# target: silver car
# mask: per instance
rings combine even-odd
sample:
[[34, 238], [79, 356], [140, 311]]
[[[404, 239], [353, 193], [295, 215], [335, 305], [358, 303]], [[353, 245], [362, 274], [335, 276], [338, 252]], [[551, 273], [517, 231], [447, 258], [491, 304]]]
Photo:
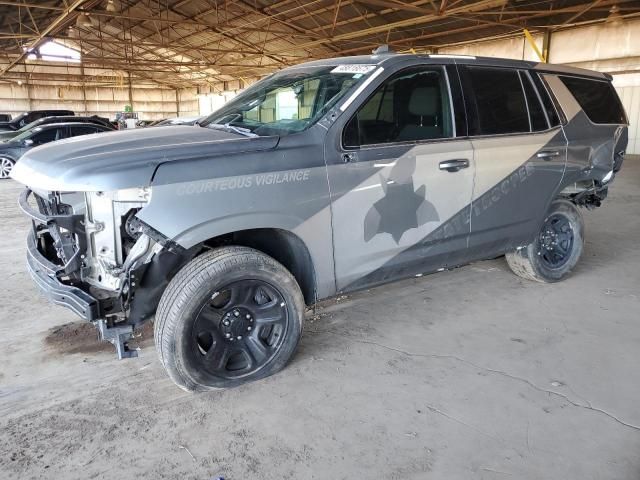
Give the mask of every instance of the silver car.
[[36, 283], [55, 303], [64, 305], [99, 328], [103, 338], [115, 344], [119, 357], [134, 356], [127, 343], [133, 330], [154, 318], [155, 342], [162, 365], [177, 386], [189, 391], [233, 386], [273, 374], [287, 365], [301, 336], [305, 306], [334, 295], [502, 255], [516, 274], [535, 281], [554, 282], [566, 277], [579, 260], [585, 241], [580, 207], [599, 207], [622, 163], [627, 141], [627, 119], [608, 75], [574, 68], [501, 59], [429, 55], [396, 55], [391, 53], [311, 62], [283, 70], [250, 87], [197, 126], [172, 126], [110, 133], [62, 141], [29, 151], [15, 167], [12, 177], [27, 186], [19, 202], [35, 225], [28, 239], [28, 267]]

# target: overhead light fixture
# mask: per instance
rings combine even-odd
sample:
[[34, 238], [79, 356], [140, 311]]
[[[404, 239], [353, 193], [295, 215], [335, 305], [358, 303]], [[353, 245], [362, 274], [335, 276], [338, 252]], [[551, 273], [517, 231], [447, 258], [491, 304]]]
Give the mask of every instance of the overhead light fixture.
[[620, 13], [620, 9], [617, 5], [613, 5], [609, 11], [609, 14], [605, 22], [606, 23], [613, 26], [618, 26], [622, 24], [623, 22], [623, 18], [621, 14]]
[[89, 18], [88, 14], [84, 13], [81, 13], [77, 18], [76, 22], [76, 26], [79, 27], [89, 28], [93, 26], [93, 25], [90, 18]]
[[106, 11], [109, 12], [116, 12], [117, 10], [114, 0], [108, 0], [107, 6], [106, 7]]

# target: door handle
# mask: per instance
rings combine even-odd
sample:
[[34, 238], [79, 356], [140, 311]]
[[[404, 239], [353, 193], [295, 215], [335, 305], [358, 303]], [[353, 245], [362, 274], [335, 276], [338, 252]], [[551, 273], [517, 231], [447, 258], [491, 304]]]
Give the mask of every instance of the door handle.
[[449, 172], [456, 172], [461, 169], [469, 167], [469, 160], [465, 159], [455, 159], [443, 161], [439, 163], [439, 170], [445, 170]]
[[548, 161], [555, 157], [556, 157], [560, 156], [560, 151], [555, 150], [557, 151], [543, 151], [539, 152], [535, 155], [539, 158]]

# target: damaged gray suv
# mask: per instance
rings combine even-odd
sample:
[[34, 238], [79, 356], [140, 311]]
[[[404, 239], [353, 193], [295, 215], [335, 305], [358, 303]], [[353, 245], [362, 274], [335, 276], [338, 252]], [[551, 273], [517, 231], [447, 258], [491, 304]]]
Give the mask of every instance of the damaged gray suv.
[[11, 176], [27, 187], [18, 202], [34, 224], [28, 239], [28, 268], [37, 284], [53, 302], [67, 307], [97, 326], [103, 339], [113, 342], [120, 358], [135, 355], [127, 346], [133, 330], [154, 318], [155, 344], [162, 364], [175, 383], [187, 391], [229, 387], [268, 376], [282, 369], [293, 355], [302, 332], [305, 306], [334, 295], [503, 255], [515, 273], [531, 280], [554, 282], [566, 277], [579, 260], [585, 240], [580, 207], [599, 207], [621, 166], [627, 142], [627, 118], [609, 77], [601, 73], [546, 64], [487, 58], [385, 54], [318, 61], [289, 68], [259, 81], [198, 125], [108, 133], [63, 141], [31, 150], [17, 164]]

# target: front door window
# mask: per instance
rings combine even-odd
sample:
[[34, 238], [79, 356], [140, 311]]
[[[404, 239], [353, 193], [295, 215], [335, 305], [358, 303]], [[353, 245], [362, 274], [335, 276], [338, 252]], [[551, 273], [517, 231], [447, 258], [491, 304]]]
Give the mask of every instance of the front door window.
[[401, 142], [410, 142], [440, 139], [453, 136], [451, 109], [445, 73], [441, 68], [431, 69], [417, 68], [401, 72], [388, 80], [364, 103], [345, 129], [343, 142], [346, 147], [352, 147]]

